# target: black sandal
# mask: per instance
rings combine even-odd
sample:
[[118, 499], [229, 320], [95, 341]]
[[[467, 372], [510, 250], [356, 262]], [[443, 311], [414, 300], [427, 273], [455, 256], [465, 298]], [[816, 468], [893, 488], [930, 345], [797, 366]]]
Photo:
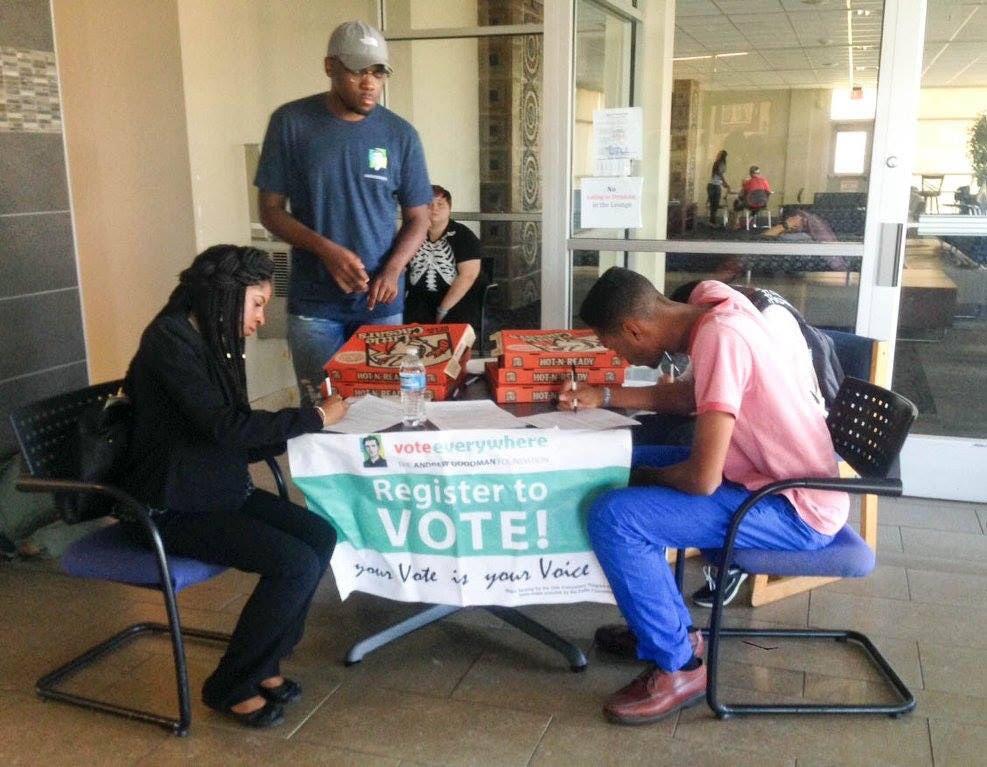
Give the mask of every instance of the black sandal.
[[272, 701], [268, 700], [263, 707], [248, 713], [238, 713], [229, 708], [216, 710], [244, 726], [257, 729], [269, 728], [282, 724], [284, 720], [284, 713], [283, 706]]
[[300, 684], [285, 677], [283, 683], [275, 687], [266, 687], [262, 685], [257, 686], [261, 695], [271, 703], [283, 705], [298, 701], [301, 697], [302, 693], [302, 689]]

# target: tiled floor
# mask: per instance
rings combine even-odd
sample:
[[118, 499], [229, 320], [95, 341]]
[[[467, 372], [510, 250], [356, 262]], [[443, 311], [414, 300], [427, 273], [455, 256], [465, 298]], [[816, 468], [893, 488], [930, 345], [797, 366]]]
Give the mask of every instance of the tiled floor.
[[[873, 637], [918, 697], [918, 711], [905, 718], [746, 718], [720, 722], [702, 705], [652, 726], [625, 729], [605, 723], [599, 709], [604, 696], [637, 674], [638, 666], [601, 657], [589, 647], [595, 626], [618, 618], [616, 609], [598, 604], [531, 608], [526, 611], [587, 649], [591, 666], [584, 674], [571, 674], [559, 657], [481, 611], [465, 612], [368, 656], [362, 664], [348, 669], [340, 662], [347, 647], [359, 637], [415, 611], [415, 607], [357, 595], [341, 605], [329, 576], [320, 589], [302, 642], [284, 669], [305, 686], [304, 701], [290, 707], [286, 725], [263, 733], [246, 732], [195, 703], [191, 736], [179, 740], [154, 727], [36, 699], [31, 685], [40, 674], [128, 621], [164, 616], [152, 592], [67, 579], [46, 565], [0, 564], [0, 690], [0, 765], [142, 765], [317, 764], [340, 765], [577, 765], [630, 764], [817, 765], [830, 764], [971, 765], [987, 763], [987, 675], [983, 659], [987, 644], [987, 507], [904, 498], [882, 502], [879, 568], [866, 580], [841, 582], [755, 610], [745, 606], [746, 592], [727, 611], [732, 624], [855, 627]], [[722, 679], [731, 696], [749, 701], [768, 694], [785, 699], [859, 700], [876, 695], [875, 676], [852, 649], [824, 644], [794, 647], [776, 641], [728, 644]], [[176, 700], [166, 642], [149, 639], [134, 643], [96, 669], [81, 674], [72, 684], [114, 700], [142, 702], [165, 712]], [[229, 630], [253, 584], [252, 577], [232, 572], [181, 595], [182, 618], [189, 625]], [[219, 656], [217, 647], [193, 643], [188, 652], [192, 685], [196, 690]], [[688, 585], [695, 586], [700, 575], [691, 561]], [[706, 624], [707, 611], [696, 609], [696, 624]]]

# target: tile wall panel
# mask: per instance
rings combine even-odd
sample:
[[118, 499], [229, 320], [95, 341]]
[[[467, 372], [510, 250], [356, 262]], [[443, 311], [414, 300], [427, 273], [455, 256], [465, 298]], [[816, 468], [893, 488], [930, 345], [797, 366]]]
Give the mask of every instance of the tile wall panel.
[[0, 300], [0, 381], [25, 375], [31, 372], [85, 360], [85, 354], [78, 289], [58, 291]]
[[61, 133], [17, 132], [0, 132], [0, 215], [15, 213], [63, 211], [69, 208], [63, 145]]
[[49, 51], [53, 51], [53, 36], [50, 15], [49, 0], [1, 0], [0, 5], [0, 46], [17, 46], [31, 49]]
[[78, 281], [75, 263], [70, 213], [66, 212], [47, 214], [30, 214], [0, 217], [0, 298], [76, 286]]
[[69, 206], [57, 70], [53, 48], [53, 36], [49, 0], [0, 0], [0, 457], [15, 452], [16, 447], [8, 420], [11, 408], [86, 385], [88, 380], [75, 254]]
[[61, 118], [55, 53], [48, 51], [41, 51], [0, 45], [0, 131], [17, 131], [59, 133], [61, 129]]

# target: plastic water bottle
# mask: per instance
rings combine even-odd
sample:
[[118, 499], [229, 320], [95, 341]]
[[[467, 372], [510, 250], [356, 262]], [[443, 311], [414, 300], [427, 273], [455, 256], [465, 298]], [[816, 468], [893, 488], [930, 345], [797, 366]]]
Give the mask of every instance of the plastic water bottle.
[[420, 426], [425, 420], [425, 402], [426, 380], [425, 368], [419, 356], [419, 348], [415, 346], [409, 346], [401, 363], [399, 372], [400, 384], [400, 394], [402, 413], [402, 420], [405, 426]]

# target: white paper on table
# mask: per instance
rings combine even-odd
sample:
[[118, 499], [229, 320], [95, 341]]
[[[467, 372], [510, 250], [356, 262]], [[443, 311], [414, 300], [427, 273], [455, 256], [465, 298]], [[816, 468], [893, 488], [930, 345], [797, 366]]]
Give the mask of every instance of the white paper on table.
[[465, 400], [463, 401], [447, 401], [426, 403], [426, 418], [440, 430], [463, 429], [495, 429], [526, 428], [526, 423], [489, 400]]
[[372, 433], [384, 430], [402, 421], [402, 413], [400, 405], [396, 402], [369, 395], [349, 399], [349, 408], [345, 417], [341, 420], [324, 428], [323, 431], [354, 434], [363, 433]]
[[571, 411], [553, 411], [525, 417], [522, 420], [539, 428], [583, 429], [598, 430], [638, 425], [638, 421], [613, 411], [600, 408], [588, 408], [583, 410]]

